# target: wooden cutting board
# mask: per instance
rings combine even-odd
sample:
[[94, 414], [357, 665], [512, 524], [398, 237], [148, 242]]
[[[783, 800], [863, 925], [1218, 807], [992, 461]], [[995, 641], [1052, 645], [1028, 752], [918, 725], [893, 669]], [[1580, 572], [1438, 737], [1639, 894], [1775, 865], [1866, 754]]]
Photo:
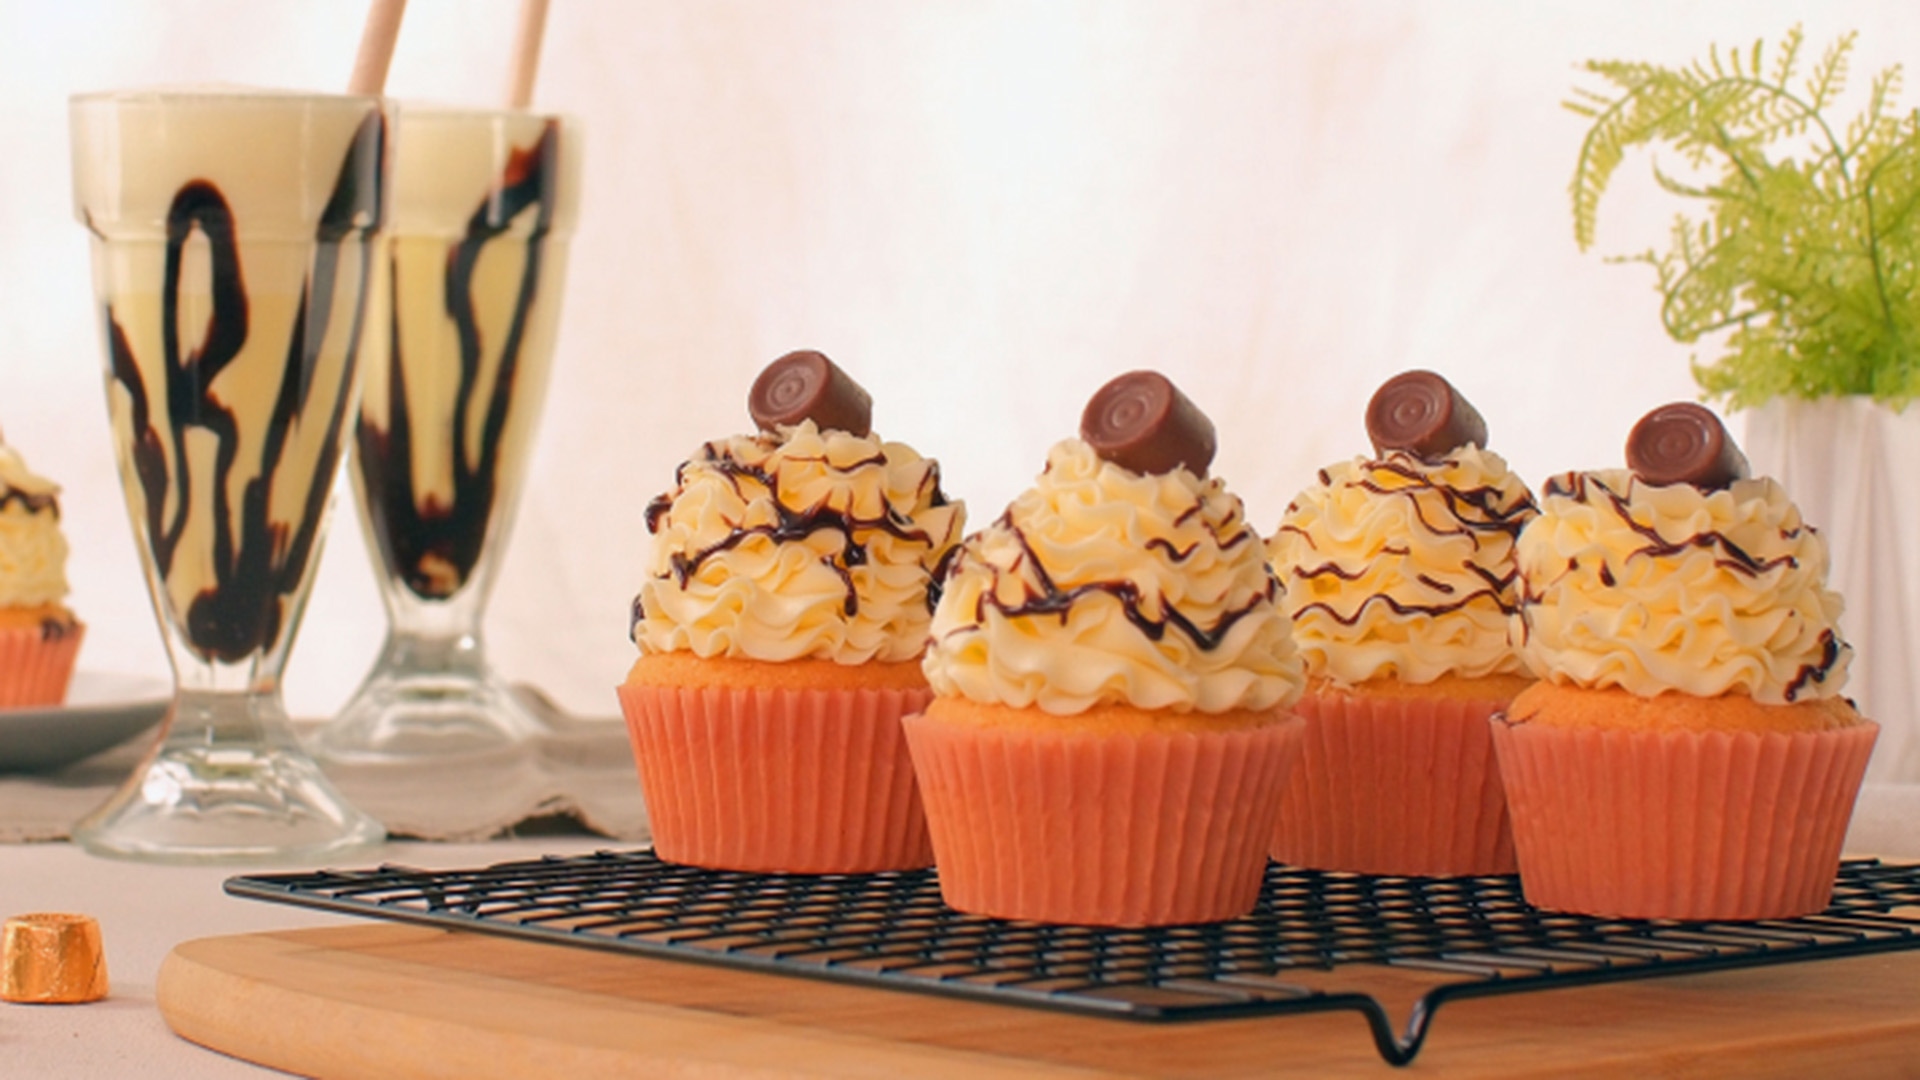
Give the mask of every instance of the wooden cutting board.
[[[327, 1077], [664, 1077], [1163, 1078], [1390, 1075], [1357, 1012], [1170, 1024], [1101, 1019], [404, 925], [370, 924], [202, 939], [178, 945], [163, 963], [158, 985], [159, 1008], [177, 1034], [227, 1054], [297, 1073]], [[1920, 951], [1452, 1002], [1440, 1009], [1413, 1073], [1513, 1077], [1912, 1075], [1920, 1072]], [[1404, 1002], [1421, 988], [1380, 982], [1373, 989]]]

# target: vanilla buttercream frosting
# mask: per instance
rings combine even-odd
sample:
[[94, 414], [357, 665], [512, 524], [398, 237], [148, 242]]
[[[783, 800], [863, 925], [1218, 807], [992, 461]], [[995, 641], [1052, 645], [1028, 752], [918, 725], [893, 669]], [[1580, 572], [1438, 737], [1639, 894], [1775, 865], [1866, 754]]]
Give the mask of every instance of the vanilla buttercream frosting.
[[677, 470], [675, 487], [648, 506], [647, 525], [654, 536], [647, 579], [635, 601], [633, 637], [642, 652], [689, 651], [699, 656], [781, 661], [815, 657], [845, 664], [910, 661], [925, 647], [937, 572], [963, 533], [964, 505], [944, 497], [937, 463], [900, 444], [805, 422], [707, 443]]
[[1523, 672], [1523, 665], [1509, 638], [1509, 622], [1520, 602], [1514, 540], [1536, 511], [1530, 492], [1499, 455], [1467, 444], [1431, 461], [1397, 450], [1376, 459], [1358, 458], [1328, 467], [1288, 508], [1267, 550], [1285, 586], [1285, 602], [1308, 675], [1346, 686], [1380, 678], [1421, 685], [1447, 675], [1470, 678]]
[[1523, 533], [1517, 546], [1525, 596], [1514, 626], [1524, 659], [1539, 677], [1588, 688], [1617, 686], [1646, 698], [1671, 690], [1704, 697], [1741, 692], [1762, 703], [1778, 704], [1839, 695], [1852, 653], [1839, 633], [1842, 598], [1826, 587], [1828, 548], [1776, 482], [1768, 478], [1737, 480], [1723, 490], [1702, 490], [1687, 484], [1651, 485], [1623, 469], [1557, 475], [1542, 489], [1541, 514]]
[[1079, 438], [1054, 445], [1042, 475], [995, 523], [966, 539], [955, 559], [933, 618], [932, 641], [922, 665], [935, 694], [1068, 716], [1105, 703], [1206, 714], [1289, 705], [1300, 696], [1302, 675], [1289, 624], [1259, 539], [1245, 521], [1244, 506], [1219, 479], [1202, 479], [1185, 468], [1145, 475], [1102, 460]]
[[69, 590], [64, 570], [69, 550], [60, 526], [57, 485], [31, 471], [16, 450], [0, 443], [0, 607], [23, 608], [61, 603]]

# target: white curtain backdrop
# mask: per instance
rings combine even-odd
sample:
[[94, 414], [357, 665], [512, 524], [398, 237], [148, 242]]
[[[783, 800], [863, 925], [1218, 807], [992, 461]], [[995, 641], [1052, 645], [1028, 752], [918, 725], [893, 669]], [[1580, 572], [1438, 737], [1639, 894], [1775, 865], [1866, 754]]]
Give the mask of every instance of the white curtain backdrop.
[[[641, 580], [644, 506], [701, 440], [746, 429], [745, 388], [762, 364], [792, 347], [822, 348], [872, 390], [877, 430], [941, 459], [950, 488], [984, 524], [1032, 477], [1050, 443], [1073, 432], [1085, 397], [1108, 376], [1140, 365], [1162, 368], [1214, 417], [1223, 447], [1216, 465], [1267, 529], [1319, 466], [1366, 449], [1361, 409], [1381, 379], [1414, 365], [1443, 371], [1479, 405], [1499, 449], [1531, 483], [1561, 469], [1619, 464], [1629, 425], [1654, 404], [1695, 396], [1686, 349], [1662, 335], [1650, 273], [1575, 250], [1566, 190], [1586, 123], [1560, 106], [1588, 57], [1688, 61], [1713, 44], [1746, 45], [1803, 21], [1812, 51], [1857, 28], [1857, 87], [1920, 43], [1920, 6], [1901, 0], [1799, 4], [1770, 0], [1252, 2], [1136, 0], [554, 0], [536, 105], [576, 117], [587, 137], [584, 195], [547, 414], [487, 628], [496, 666], [585, 715], [614, 715], [612, 689], [629, 663], [628, 602]], [[110, 452], [85, 233], [71, 218], [65, 100], [74, 91], [203, 81], [338, 90], [350, 71], [365, 6], [350, 0], [11, 0], [0, 7], [0, 86], [7, 153], [0, 156], [0, 426], [32, 464], [64, 485], [74, 607], [90, 625], [85, 669], [166, 674]], [[384, 624], [352, 501], [342, 488], [315, 595], [288, 667], [289, 704], [316, 717], [340, 706], [371, 660]], [[492, 103], [503, 94], [517, 0], [411, 0], [388, 87], [397, 98]], [[1661, 243], [1673, 207], [1634, 156], [1602, 212], [1601, 249], [1618, 254]]]

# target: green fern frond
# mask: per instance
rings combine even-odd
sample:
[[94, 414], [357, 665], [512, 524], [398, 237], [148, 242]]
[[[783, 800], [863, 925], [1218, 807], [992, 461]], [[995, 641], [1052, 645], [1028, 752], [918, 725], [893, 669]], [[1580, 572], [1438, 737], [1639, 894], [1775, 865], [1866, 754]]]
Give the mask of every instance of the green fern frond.
[[[1826, 109], [1844, 89], [1848, 74], [1848, 58], [1857, 35], [1850, 31], [1829, 47], [1811, 73], [1807, 85], [1808, 102], [1816, 110]], [[1789, 33], [1797, 51], [1801, 31], [1796, 27]], [[1774, 80], [1779, 85], [1787, 85], [1790, 80], [1784, 72]]]
[[1706, 179], [1682, 178], [1653, 163], [1653, 179], [1661, 189], [1705, 210], [1701, 217], [1677, 216], [1665, 250], [1608, 259], [1651, 266], [1662, 296], [1662, 325], [1679, 342], [1715, 341], [1721, 354], [1692, 360], [1693, 375], [1706, 394], [1742, 408], [1782, 394], [1813, 397], [1859, 392], [1899, 403], [1920, 394], [1920, 111], [1894, 112], [1902, 77], [1897, 65], [1875, 76], [1863, 111], [1842, 127], [1826, 114], [1846, 86], [1855, 34], [1847, 34], [1828, 47], [1800, 82], [1804, 34], [1795, 26], [1770, 54], [1763, 40], [1740, 49], [1711, 46], [1704, 57], [1678, 68], [1624, 61], [1589, 61], [1583, 69], [1613, 87], [1611, 94], [1578, 86], [1564, 106], [1591, 121], [1570, 186], [1576, 240], [1583, 251], [1593, 243], [1601, 199], [1631, 149], [1664, 146]]
[[[1798, 25], [1789, 30], [1781, 44], [1771, 79], [1774, 84], [1782, 86], [1790, 84], [1797, 65], [1804, 38], [1803, 32]], [[1757, 40], [1754, 47], [1758, 58], [1763, 43]], [[1760, 71], [1759, 64], [1754, 69]]]

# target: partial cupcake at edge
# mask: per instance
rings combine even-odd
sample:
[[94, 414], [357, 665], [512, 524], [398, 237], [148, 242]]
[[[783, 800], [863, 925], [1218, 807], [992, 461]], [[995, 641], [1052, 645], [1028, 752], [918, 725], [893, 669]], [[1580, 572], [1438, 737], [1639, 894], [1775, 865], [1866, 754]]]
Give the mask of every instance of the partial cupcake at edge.
[[645, 520], [653, 539], [646, 580], [633, 604], [632, 636], [640, 654], [618, 692], [636, 755], [657, 853], [665, 860], [712, 868], [826, 874], [919, 868], [932, 864], [932, 850], [899, 720], [923, 708], [930, 696], [920, 665], [940, 571], [963, 532], [964, 507], [942, 493], [937, 462], [871, 433], [871, 398], [852, 378], [817, 351], [786, 354], [762, 371], [748, 397], [757, 432], [706, 443], [676, 471], [673, 488], [650, 503]]
[[1491, 725], [1510, 804], [1524, 895], [1536, 907], [1603, 916], [1688, 919], [1784, 919], [1828, 907], [1848, 821], [1878, 729], [1842, 696], [1851, 652], [1840, 633], [1841, 598], [1826, 587], [1827, 546], [1774, 479], [1749, 477], [1747, 463], [1712, 411], [1681, 402], [1652, 411], [1629, 434], [1627, 468], [1557, 474], [1541, 488], [1541, 513], [1519, 539], [1524, 601], [1517, 623], [1524, 657], [1542, 678]]
[[58, 485], [32, 472], [18, 452], [0, 440], [0, 707], [31, 707], [61, 704], [65, 699], [86, 628], [64, 602], [69, 591], [65, 570], [69, 549], [61, 528]]
[[1477, 410], [1443, 376], [1410, 370], [1385, 382], [1369, 402], [1365, 421], [1375, 454], [1328, 466], [1290, 505], [1268, 546], [1309, 681], [1297, 710], [1307, 723], [1303, 757], [1285, 791], [1271, 851], [1276, 861], [1311, 868], [1397, 875], [1510, 874], [1516, 866], [1506, 804], [1487, 722], [1531, 682], [1509, 634], [1520, 596], [1514, 541], [1537, 510], [1528, 488], [1487, 445], [1487, 426]]
[[1299, 722], [1289, 711], [1302, 681], [1280, 590], [1239, 499], [1207, 472], [1216, 448], [1212, 423], [1160, 373], [1141, 371], [1121, 376], [1100, 389], [1085, 409], [1080, 434], [1052, 447], [1042, 474], [993, 524], [965, 539], [944, 583], [924, 667], [936, 697], [925, 713], [904, 721], [931, 828], [943, 899], [960, 911], [997, 917], [1097, 925], [1138, 926], [1202, 922], [1244, 915], [1257, 903], [1280, 787], [1298, 752]]

